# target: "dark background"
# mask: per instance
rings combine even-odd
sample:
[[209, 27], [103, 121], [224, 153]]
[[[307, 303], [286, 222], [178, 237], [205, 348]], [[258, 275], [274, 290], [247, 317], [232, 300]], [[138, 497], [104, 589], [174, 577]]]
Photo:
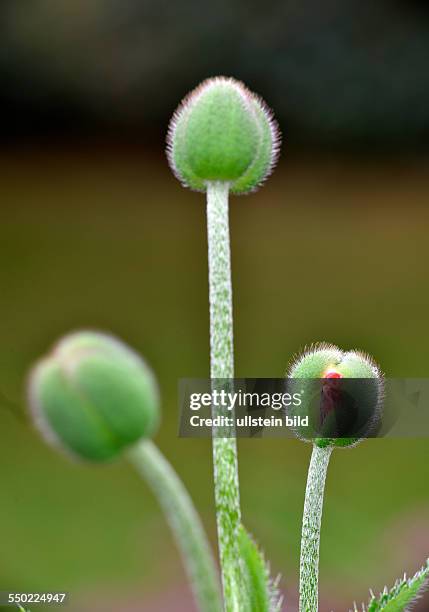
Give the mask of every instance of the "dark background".
[[[388, 376], [428, 377], [429, 313], [428, 256], [429, 8], [421, 1], [238, 2], [224, 0], [216, 3], [112, 0], [36, 0], [29, 2], [3, 0], [0, 6], [0, 380], [0, 543], [0, 590], [69, 590], [71, 612], [191, 610], [193, 605], [171, 536], [149, 491], [125, 462], [98, 467], [72, 464], [45, 446], [33, 431], [25, 413], [25, 378], [32, 363], [61, 335], [75, 328], [90, 327], [112, 331], [143, 353], [157, 374], [163, 398], [163, 422], [157, 441], [185, 480], [215, 543], [210, 441], [177, 438], [176, 386], [178, 377], [207, 377], [208, 370], [207, 261], [203, 196], [184, 190], [171, 175], [163, 152], [168, 120], [181, 98], [203, 78], [220, 74], [235, 76], [264, 97], [274, 110], [284, 135], [283, 153], [275, 174], [257, 194], [231, 200], [231, 215], [237, 376], [282, 376], [291, 357], [307, 343], [324, 340], [370, 352]], [[321, 612], [346, 610], [407, 571], [413, 574], [429, 554], [428, 439], [370, 440], [349, 451], [335, 451], [328, 476], [321, 554]], [[264, 549], [275, 573], [281, 573], [288, 611], [296, 610], [300, 525], [310, 447], [293, 440], [239, 440], [243, 519]], [[422, 599], [419, 610], [429, 609]]]
[[31, 3], [3, 0], [0, 10], [1, 40], [0, 62], [4, 132], [12, 140], [15, 136], [110, 135], [123, 137], [142, 145], [150, 138], [158, 143], [175, 102], [203, 78], [218, 74], [233, 75], [264, 95], [273, 107], [291, 144], [345, 150], [373, 148], [399, 153], [427, 148], [429, 117], [429, 76], [427, 68], [429, 49], [429, 7], [424, 1], [382, 0], [376, 3], [353, 0], [328, 0], [322, 4], [310, 1], [273, 1], [269, 3], [221, 0], [216, 3], [118, 0], [68, 1], [36, 0]]

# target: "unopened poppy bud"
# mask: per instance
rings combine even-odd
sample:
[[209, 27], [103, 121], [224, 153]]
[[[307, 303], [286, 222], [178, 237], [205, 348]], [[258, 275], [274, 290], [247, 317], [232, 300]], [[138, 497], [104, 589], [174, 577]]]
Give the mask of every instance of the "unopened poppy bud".
[[301, 403], [299, 407], [293, 407], [294, 416], [308, 417], [308, 426], [302, 427], [298, 426], [295, 430], [298, 436], [304, 439], [312, 439], [317, 446], [349, 446], [357, 443], [360, 439], [374, 435], [380, 420], [383, 397], [383, 377], [378, 367], [370, 356], [358, 351], [344, 352], [334, 345], [318, 344], [298, 357], [290, 367], [287, 374], [289, 386], [292, 392], [300, 393]]
[[271, 112], [263, 100], [246, 88], [242, 83], [231, 78], [217, 77], [205, 81], [185, 98], [174, 114], [169, 127], [167, 139], [167, 153], [171, 168], [179, 180], [186, 186], [199, 191], [205, 191], [208, 182], [222, 181], [228, 183], [231, 192], [239, 194], [250, 192], [258, 187], [272, 171], [278, 156], [279, 148], [279, 132]]
[[141, 438], [152, 436], [157, 428], [160, 416], [157, 384], [150, 369], [139, 355], [114, 337], [97, 332], [83, 331], [70, 334], [59, 341], [50, 353], [36, 364], [30, 374], [28, 395], [31, 411], [36, 425], [47, 440], [76, 456], [87, 460], [100, 461], [108, 460], [116, 456], [125, 448]]

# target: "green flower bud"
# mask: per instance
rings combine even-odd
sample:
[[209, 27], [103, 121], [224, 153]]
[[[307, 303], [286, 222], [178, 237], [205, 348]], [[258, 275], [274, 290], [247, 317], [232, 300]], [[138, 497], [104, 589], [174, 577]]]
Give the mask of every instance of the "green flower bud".
[[319, 447], [334, 446], [341, 447], [354, 445], [361, 439], [374, 434], [380, 421], [383, 398], [383, 379], [380, 369], [370, 356], [358, 351], [343, 352], [336, 346], [323, 343], [313, 346], [298, 357], [290, 367], [287, 376], [290, 380], [288, 386], [292, 393], [296, 392], [300, 393], [302, 400], [300, 407], [292, 409], [293, 415], [309, 416], [309, 428], [297, 427], [296, 432], [300, 438], [309, 439], [313, 433], [313, 442]]
[[153, 374], [140, 356], [114, 337], [91, 331], [83, 331], [68, 335], [55, 346], [49, 355], [38, 362], [31, 372], [29, 380], [29, 403], [34, 422], [46, 439], [75, 456], [92, 461], [105, 461], [117, 456], [123, 449], [141, 438], [153, 436], [160, 419], [158, 390]]
[[231, 78], [217, 77], [205, 81], [185, 98], [174, 114], [169, 127], [167, 139], [167, 153], [171, 169], [179, 180], [186, 186], [198, 191], [205, 191], [208, 181], [223, 181], [229, 184], [231, 192], [241, 194], [255, 190], [270, 174], [277, 160], [279, 151], [279, 132], [271, 111], [262, 99], [248, 90], [242, 83]]

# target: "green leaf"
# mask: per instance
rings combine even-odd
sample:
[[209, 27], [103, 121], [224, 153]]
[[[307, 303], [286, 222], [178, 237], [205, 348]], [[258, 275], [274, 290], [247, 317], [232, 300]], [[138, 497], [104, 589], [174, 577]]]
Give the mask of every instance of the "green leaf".
[[239, 548], [242, 561], [243, 561], [244, 587], [246, 594], [247, 606], [246, 608], [252, 612], [279, 612], [281, 609], [282, 599], [277, 589], [278, 579], [271, 580], [269, 567], [262, 552], [258, 548], [255, 542], [243, 526], [240, 526], [239, 535]]
[[[398, 579], [393, 587], [390, 591], [386, 587], [377, 599], [371, 592], [371, 598], [367, 607], [362, 604], [362, 612], [377, 612], [381, 611], [388, 612], [403, 612], [410, 609], [409, 607], [421, 594], [428, 582], [429, 578], [429, 558], [423, 567], [411, 578], [407, 579], [405, 575], [403, 579]], [[358, 610], [355, 603], [354, 612], [358, 612]]]

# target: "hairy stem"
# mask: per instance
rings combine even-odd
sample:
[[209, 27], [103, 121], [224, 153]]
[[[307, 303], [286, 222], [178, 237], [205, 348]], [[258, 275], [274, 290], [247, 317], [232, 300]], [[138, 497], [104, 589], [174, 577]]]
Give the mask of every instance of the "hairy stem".
[[331, 447], [321, 448], [314, 444], [308, 474], [304, 506], [301, 543], [300, 572], [300, 597], [299, 608], [300, 612], [318, 612], [318, 583], [320, 534], [324, 492], [327, 470], [332, 449]]
[[180, 549], [193, 591], [201, 612], [220, 612], [222, 608], [217, 572], [208, 542], [202, 524], [189, 495], [183, 484], [169, 463], [151, 440], [142, 440], [127, 454], [138, 471], [144, 478], [157, 498], [175, 537], [179, 549]]
[[[212, 384], [224, 388], [228, 383], [217, 379], [231, 379], [234, 375], [232, 297], [228, 205], [229, 184], [222, 182], [210, 182], [207, 186], [207, 207], [210, 317], [210, 356]], [[238, 533], [241, 519], [239, 493], [237, 453], [236, 439], [234, 430], [224, 428], [213, 431], [213, 457], [216, 515], [225, 609], [229, 612], [239, 610], [240, 602], [239, 594], [241, 581], [240, 568], [240, 557], [238, 547]], [[217, 409], [213, 416], [221, 414], [222, 410]], [[234, 416], [230, 410], [229, 416]]]

